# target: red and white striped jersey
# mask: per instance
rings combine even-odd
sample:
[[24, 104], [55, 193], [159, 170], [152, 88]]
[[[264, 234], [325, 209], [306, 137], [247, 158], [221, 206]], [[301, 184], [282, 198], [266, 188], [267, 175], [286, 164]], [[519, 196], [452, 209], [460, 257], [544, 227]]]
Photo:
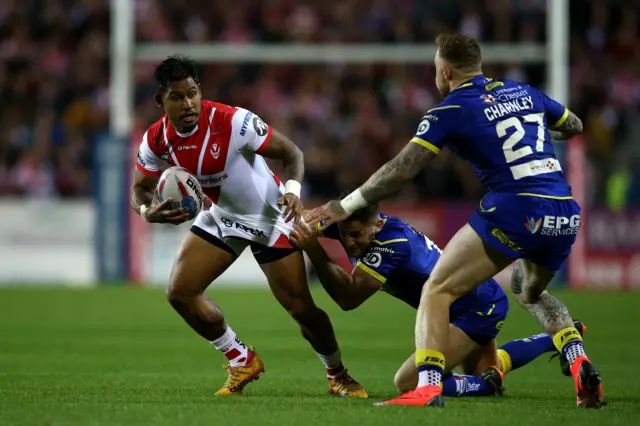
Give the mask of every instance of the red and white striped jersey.
[[272, 134], [272, 127], [266, 124], [256, 115], [248, 110], [203, 100], [200, 117], [195, 128], [187, 134], [180, 134], [174, 127], [166, 115], [151, 126], [143, 136], [138, 152], [137, 169], [146, 175], [158, 176], [167, 168], [174, 165], [185, 168], [198, 179], [205, 193], [213, 202], [212, 213], [216, 216], [232, 217], [250, 227], [274, 224], [281, 215], [281, 209], [277, 205], [277, 201], [284, 192], [284, 187], [259, 154], [268, 144]]

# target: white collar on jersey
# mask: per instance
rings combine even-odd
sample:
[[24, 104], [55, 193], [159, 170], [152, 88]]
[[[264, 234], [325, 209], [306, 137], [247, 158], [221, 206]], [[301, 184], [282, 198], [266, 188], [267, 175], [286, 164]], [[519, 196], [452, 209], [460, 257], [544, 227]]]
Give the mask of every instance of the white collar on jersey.
[[175, 131], [177, 135], [184, 138], [188, 137], [192, 135], [198, 130], [199, 124], [198, 124], [188, 133], [181, 133], [174, 128]]

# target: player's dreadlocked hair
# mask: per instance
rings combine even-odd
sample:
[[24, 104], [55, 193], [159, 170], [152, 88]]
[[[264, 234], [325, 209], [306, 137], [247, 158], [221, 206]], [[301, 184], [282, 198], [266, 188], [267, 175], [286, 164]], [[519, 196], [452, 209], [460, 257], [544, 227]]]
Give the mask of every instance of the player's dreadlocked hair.
[[440, 56], [454, 68], [464, 73], [480, 71], [482, 60], [481, 48], [477, 40], [471, 37], [461, 34], [441, 34], [436, 37], [435, 43], [439, 50]]
[[[345, 222], [354, 221], [359, 221], [365, 223], [377, 220], [379, 213], [379, 207], [378, 203], [374, 203], [353, 212], [350, 217], [345, 220]], [[353, 191], [348, 190], [341, 193], [340, 199], [342, 199], [349, 195]]]
[[199, 82], [198, 67], [196, 62], [186, 56], [180, 55], [172, 55], [161, 62], [155, 69], [154, 76], [159, 89], [163, 92], [168, 89], [169, 86], [172, 82], [184, 80], [190, 77], [197, 83]]

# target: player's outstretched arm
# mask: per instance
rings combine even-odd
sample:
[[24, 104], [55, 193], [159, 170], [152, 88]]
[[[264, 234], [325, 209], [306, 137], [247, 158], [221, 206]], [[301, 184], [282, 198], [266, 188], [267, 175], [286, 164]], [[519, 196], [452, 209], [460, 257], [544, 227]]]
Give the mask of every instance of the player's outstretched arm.
[[429, 161], [436, 157], [436, 153], [417, 144], [412, 142], [407, 144], [397, 156], [385, 164], [366, 181], [360, 188], [361, 193], [364, 198], [369, 204], [375, 203], [396, 193], [409, 181], [413, 179], [418, 173]]
[[345, 219], [350, 216], [351, 212], [367, 205], [375, 203], [396, 193], [409, 181], [413, 179], [424, 166], [437, 155], [436, 151], [428, 149], [417, 143], [409, 142], [395, 158], [385, 164], [377, 171], [360, 187], [342, 200], [333, 200], [320, 207], [314, 209], [304, 217], [311, 226], [323, 221], [322, 230], [333, 224]]
[[382, 287], [382, 283], [376, 279], [356, 267], [351, 275], [340, 266], [332, 262], [320, 244], [319, 243], [311, 247], [306, 251], [315, 268], [322, 286], [332, 299], [344, 310], [353, 310], [359, 306]]
[[260, 155], [269, 158], [282, 160], [283, 164], [283, 170], [286, 178], [285, 187], [285, 195], [280, 199], [278, 204], [282, 206], [286, 206], [283, 216], [287, 222], [294, 218], [297, 224], [302, 216], [303, 206], [300, 200], [301, 185], [304, 175], [304, 157], [302, 152], [294, 143], [281, 133], [272, 128], [272, 136], [265, 148], [260, 151]]
[[557, 140], [567, 140], [583, 132], [583, 124], [578, 116], [569, 110], [567, 117], [560, 125], [549, 129], [549, 133], [552, 139]]
[[372, 295], [381, 288], [382, 282], [356, 268], [351, 276], [340, 266], [332, 262], [318, 241], [316, 230], [304, 223], [299, 223], [292, 232], [290, 238], [293, 244], [306, 252], [314, 266], [323, 287], [332, 299], [344, 310], [352, 310], [359, 306]]

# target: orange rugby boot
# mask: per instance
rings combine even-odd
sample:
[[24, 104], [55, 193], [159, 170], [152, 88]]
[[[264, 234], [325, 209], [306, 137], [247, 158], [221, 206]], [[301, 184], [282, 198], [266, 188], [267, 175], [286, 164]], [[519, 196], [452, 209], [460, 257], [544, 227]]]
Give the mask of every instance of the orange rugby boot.
[[332, 395], [349, 398], [368, 398], [369, 396], [365, 388], [348, 374], [346, 369], [343, 373], [336, 377], [329, 379], [329, 393]]
[[251, 346], [249, 349], [246, 365], [242, 366], [233, 367], [229, 365], [223, 366], [227, 371], [228, 376], [222, 388], [215, 393], [216, 396], [243, 395], [243, 390], [246, 385], [253, 381], [258, 380], [260, 374], [265, 372], [264, 363]]
[[577, 394], [577, 406], [581, 408], [602, 408], [605, 404], [600, 374], [586, 356], [579, 356], [573, 363], [570, 368]]
[[441, 386], [433, 385], [428, 385], [417, 388], [398, 397], [385, 401], [374, 403], [378, 406], [393, 405], [415, 406], [444, 407], [444, 399], [443, 399]]

